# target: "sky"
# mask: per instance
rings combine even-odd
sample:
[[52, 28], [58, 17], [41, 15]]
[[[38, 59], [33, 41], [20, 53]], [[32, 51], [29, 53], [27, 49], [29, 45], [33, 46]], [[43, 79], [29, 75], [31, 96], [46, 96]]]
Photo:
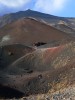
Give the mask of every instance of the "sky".
[[4, 15], [5, 14], [16, 12], [20, 11], [24, 11], [28, 9], [29, 9], [45, 13], [57, 16], [68, 17], [75, 17], [75, 0], [0, 0], [0, 16]]

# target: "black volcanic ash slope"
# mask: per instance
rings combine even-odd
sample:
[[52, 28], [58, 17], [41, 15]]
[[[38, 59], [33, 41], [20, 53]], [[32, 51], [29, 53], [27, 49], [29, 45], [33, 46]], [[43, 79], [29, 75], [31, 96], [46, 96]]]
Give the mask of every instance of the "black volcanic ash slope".
[[18, 59], [24, 55], [28, 53], [33, 52], [35, 49], [31, 47], [28, 47], [24, 45], [20, 44], [11, 44], [13, 45], [9, 45], [1, 46], [0, 49], [0, 70], [8, 67], [8, 65], [9, 65], [14, 62], [14, 61]]

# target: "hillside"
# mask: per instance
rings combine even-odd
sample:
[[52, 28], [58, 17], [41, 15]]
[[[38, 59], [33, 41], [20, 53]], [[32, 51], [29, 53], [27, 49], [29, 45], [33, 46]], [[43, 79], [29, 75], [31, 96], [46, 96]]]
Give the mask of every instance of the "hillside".
[[[27, 18], [30, 17], [35, 18], [40, 21], [44, 22], [53, 26], [57, 25], [60, 21], [62, 21], [68, 25], [70, 27], [74, 29], [75, 29], [75, 18], [64, 17], [60, 17], [47, 14], [42, 13], [35, 11], [33, 11], [29, 9], [25, 11], [20, 11], [16, 13], [7, 14], [1, 17], [0, 20], [0, 27], [2, 27], [9, 23], [13, 23], [11, 22], [16, 21], [25, 17]], [[61, 28], [60, 30], [62, 30]], [[68, 30], [68, 32], [69, 32], [69, 31]]]
[[18, 13], [13, 13], [5, 15], [0, 18], [0, 27], [1, 27], [7, 24], [17, 20], [20, 19], [24, 18], [24, 17], [28, 18], [26, 17], [31, 17], [35, 18], [39, 20], [44, 20], [51, 23], [52, 21], [55, 22], [59, 21], [59, 19], [65, 19], [60, 17], [59, 17], [47, 14], [42, 13], [35, 11], [33, 11], [29, 9], [25, 11], [16, 12]]
[[61, 31], [51, 26], [44, 23], [42, 23], [34, 19], [30, 18], [25, 18], [21, 19], [12, 23], [7, 25], [0, 29], [0, 41], [1, 39], [0, 45], [10, 44], [15, 43], [22, 43], [26, 45], [34, 45], [34, 43], [41, 42], [47, 43], [53, 41], [59, 41], [66, 38], [72, 38], [72, 36], [68, 35], [67, 34], [67, 33]]
[[3, 70], [1, 70], [0, 75], [1, 75], [0, 77], [4, 80], [0, 80], [0, 82], [2, 85], [3, 86], [8, 86], [6, 87], [11, 88], [20, 92], [24, 94], [25, 96], [33, 94], [48, 93], [48, 91], [52, 90], [57, 91], [59, 89], [66, 88], [66, 86], [70, 86], [70, 85], [74, 84], [74, 68], [75, 70], [74, 66], [75, 62], [74, 63], [75, 57], [75, 43], [73, 42], [70, 43], [65, 45], [64, 45], [56, 47], [41, 49], [39, 49], [20, 58], [13, 63], [9, 66]]
[[61, 17], [59, 17], [42, 13], [30, 10], [26, 10], [28, 11], [22, 11], [15, 13], [8, 14], [1, 17], [0, 18], [0, 99], [13, 100], [17, 100], [15, 99], [22, 100], [74, 100], [75, 96], [75, 18]]
[[19, 58], [26, 54], [30, 52], [33, 52], [35, 49], [31, 47], [26, 46], [21, 44], [14, 44], [10, 45], [2, 46], [0, 48], [0, 70], [6, 68], [7, 68], [8, 64], [9, 65]]

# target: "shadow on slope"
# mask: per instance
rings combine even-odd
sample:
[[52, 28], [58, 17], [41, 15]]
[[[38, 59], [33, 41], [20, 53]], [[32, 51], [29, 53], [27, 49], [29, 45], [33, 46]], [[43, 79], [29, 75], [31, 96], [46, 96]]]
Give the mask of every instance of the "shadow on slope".
[[16, 90], [12, 88], [5, 86], [0, 85], [0, 98], [6, 98], [4, 99], [15, 98], [19, 98], [23, 97], [24, 94], [23, 93]]
[[33, 52], [35, 49], [31, 47], [26, 46], [21, 44], [11, 44], [13, 45], [9, 45], [1, 46], [0, 49], [0, 69], [6, 67], [19, 58], [23, 56], [28, 53]]

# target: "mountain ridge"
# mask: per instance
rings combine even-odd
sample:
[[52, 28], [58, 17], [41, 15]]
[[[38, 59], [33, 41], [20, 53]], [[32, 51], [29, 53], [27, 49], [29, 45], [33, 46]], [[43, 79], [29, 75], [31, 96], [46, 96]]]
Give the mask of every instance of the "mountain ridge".
[[32, 45], [35, 43], [40, 42], [44, 42], [46, 43], [50, 41], [57, 41], [61, 40], [65, 38], [72, 38], [73, 40], [73, 37], [69, 34], [66, 33], [51, 26], [41, 22], [34, 19], [28, 18], [23, 18], [21, 19], [20, 19], [14, 22], [10, 23], [6, 25], [0, 29], [0, 36], [1, 40], [0, 45], [2, 44], [17, 43], [23, 43], [27, 44]]
[[75, 18], [71, 18], [65, 17], [67, 18], [63, 17], [60, 17], [47, 14], [35, 11], [31, 10], [25, 10], [27, 11], [22, 11], [18, 12], [5, 15], [0, 18], [0, 27], [3, 27], [5, 24], [10, 23], [11, 23], [11, 22], [24, 17], [33, 17], [38, 19], [39, 20], [43, 19], [45, 21], [49, 23], [53, 23], [52, 22], [55, 24], [59, 22], [61, 20], [67, 22], [70, 26], [73, 25], [71, 26], [75, 27], [75, 25], [70, 24], [70, 23], [74, 21], [71, 20], [75, 20]]

